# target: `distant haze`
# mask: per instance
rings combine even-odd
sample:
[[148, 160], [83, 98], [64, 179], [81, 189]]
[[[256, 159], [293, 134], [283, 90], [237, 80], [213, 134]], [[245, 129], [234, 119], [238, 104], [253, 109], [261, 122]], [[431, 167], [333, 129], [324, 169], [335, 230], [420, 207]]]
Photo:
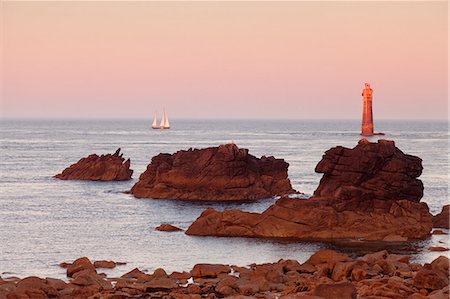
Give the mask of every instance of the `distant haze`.
[[447, 2], [160, 2], [59, 2], [55, 1], [31, 2], [6, 1], [0, 4], [3, 27], [1, 116], [11, 118], [152, 118], [154, 111], [161, 112], [164, 105], [171, 118], [276, 118], [297, 119], [312, 118], [355, 119], [361, 116], [361, 92], [365, 82], [370, 82], [374, 91], [374, 118], [379, 119], [446, 119], [448, 111], [447, 60], [448, 51]]

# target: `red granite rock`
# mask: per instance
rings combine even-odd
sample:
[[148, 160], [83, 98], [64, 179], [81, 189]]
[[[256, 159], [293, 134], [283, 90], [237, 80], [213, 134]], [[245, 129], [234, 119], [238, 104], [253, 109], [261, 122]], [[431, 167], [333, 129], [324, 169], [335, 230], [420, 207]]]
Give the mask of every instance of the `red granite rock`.
[[326, 151], [322, 159], [316, 166], [315, 171], [324, 174], [317, 189], [313, 192], [315, 197], [329, 197], [337, 199], [351, 200], [358, 199], [361, 205], [374, 199], [387, 201], [396, 200], [407, 200], [415, 202], [419, 202], [423, 195], [423, 183], [416, 178], [422, 174], [422, 160], [418, 157], [404, 154], [401, 150], [396, 147], [394, 141], [380, 140], [376, 143], [372, 143], [363, 138], [357, 146], [351, 149], [339, 146]]
[[138, 198], [150, 198], [196, 200], [253, 200], [272, 197], [273, 196], [294, 193], [287, 174], [288, 164], [284, 160], [265, 156], [257, 158], [249, 154], [247, 149], [240, 149], [234, 144], [225, 144], [218, 147], [213, 147], [202, 149], [192, 149], [179, 151], [173, 154], [160, 154], [154, 157], [144, 173], [140, 176], [139, 181], [131, 188], [131, 193]]
[[430, 235], [432, 217], [425, 203], [417, 203], [405, 200], [399, 201], [391, 201], [372, 200], [373, 210], [363, 210], [344, 208], [348, 202], [329, 199], [298, 199], [282, 198], [261, 214], [245, 212], [234, 210], [227, 210], [220, 212], [210, 208], [204, 211], [191, 225], [185, 233], [189, 235], [212, 236], [229, 236], [270, 238], [274, 237], [281, 238], [290, 238], [311, 240], [350, 239], [383, 240], [389, 241], [391, 235], [396, 235], [406, 239], [423, 239]]
[[155, 229], [159, 231], [172, 232], [176, 231], [180, 231], [183, 230], [179, 228], [170, 224], [162, 224], [155, 228]]
[[377, 240], [395, 242], [425, 238], [429, 236], [432, 226], [432, 217], [426, 204], [418, 202], [423, 194], [423, 184], [416, 178], [422, 171], [420, 158], [403, 154], [391, 141], [381, 141], [373, 144], [363, 140], [354, 149], [334, 148], [327, 152], [316, 168], [320, 172], [325, 173], [313, 197], [309, 199], [282, 198], [261, 214], [230, 210], [219, 212], [212, 209], [206, 209], [187, 230], [185, 234], [208, 236], [227, 236], [275, 238], [291, 238], [309, 240], [353, 239]]
[[67, 267], [67, 277], [71, 277], [76, 273], [80, 271], [86, 270], [97, 273], [96, 272], [95, 267], [87, 257], [83, 257], [77, 259], [71, 264]]
[[122, 181], [131, 179], [133, 171], [130, 168], [130, 159], [125, 160], [120, 153], [120, 147], [114, 154], [110, 154], [98, 156], [97, 154], [93, 154], [79, 160], [77, 163], [73, 164], [67, 168], [61, 173], [54, 176], [56, 178], [64, 180], [82, 180], [105, 181]]
[[[185, 278], [190, 278], [191, 274], [178, 272], [167, 275], [165, 270], [158, 268], [150, 275], [135, 269], [119, 278], [107, 278], [106, 275], [98, 274], [87, 266], [82, 270], [75, 272], [69, 283], [58, 279], [31, 277], [20, 279], [0, 279], [0, 298], [114, 298], [237, 298], [305, 298], [313, 299], [374, 298], [415, 299], [428, 298], [432, 299], [448, 298], [448, 281], [449, 259], [443, 256], [436, 259], [429, 265], [409, 264], [409, 256], [390, 254], [386, 251], [371, 253], [359, 258], [353, 259], [345, 254], [330, 250], [321, 250], [312, 255], [303, 265], [294, 260], [281, 260], [274, 263], [252, 264], [247, 267], [230, 266], [218, 264], [198, 264], [192, 270], [194, 281], [187, 282]], [[73, 263], [77, 265], [89, 265], [84, 257]]]
[[104, 268], [111, 269], [116, 267], [116, 263], [113, 261], [101, 260], [97, 260], [99, 261], [94, 261], [93, 265], [94, 265], [95, 268]]
[[450, 205], [444, 205], [441, 212], [433, 217], [433, 227], [450, 229], [449, 228], [450, 216], [449, 212], [450, 210]]

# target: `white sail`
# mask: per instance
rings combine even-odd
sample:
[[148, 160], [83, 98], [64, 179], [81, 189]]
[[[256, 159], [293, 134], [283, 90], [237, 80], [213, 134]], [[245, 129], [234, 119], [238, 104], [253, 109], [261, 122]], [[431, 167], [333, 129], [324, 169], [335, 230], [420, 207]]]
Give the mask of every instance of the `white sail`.
[[163, 115], [161, 119], [160, 126], [162, 128], [164, 128], [165, 121], [165, 117], [166, 113], [165, 115], [165, 110], [163, 110]]
[[170, 125], [168, 117], [165, 111], [164, 112], [164, 128], [169, 129], [170, 127]]
[[152, 128], [159, 128], [157, 124], [157, 114], [155, 111], [154, 118], [152, 125]]

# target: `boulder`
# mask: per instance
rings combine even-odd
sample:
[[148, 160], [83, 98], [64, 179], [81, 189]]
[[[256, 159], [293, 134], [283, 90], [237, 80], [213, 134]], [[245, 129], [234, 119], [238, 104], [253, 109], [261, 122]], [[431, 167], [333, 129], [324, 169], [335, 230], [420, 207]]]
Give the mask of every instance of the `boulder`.
[[444, 228], [449, 229], [449, 224], [450, 218], [449, 211], [450, 205], [444, 205], [440, 213], [434, 216], [433, 217], [433, 227], [440, 228]]
[[67, 267], [67, 277], [71, 277], [76, 273], [80, 271], [86, 270], [97, 273], [96, 272], [95, 267], [87, 257], [77, 258], [71, 265]]
[[237, 210], [227, 210], [220, 212], [210, 208], [204, 211], [185, 232], [190, 235], [277, 238], [290, 238], [306, 240], [325, 240], [348, 239], [378, 240], [388, 242], [401, 242], [409, 240], [423, 239], [429, 236], [432, 226], [432, 217], [426, 204], [418, 202], [423, 192], [422, 183], [415, 178], [420, 175], [422, 168], [420, 158], [403, 154], [393, 142], [380, 140], [377, 144], [361, 141], [353, 150], [339, 147], [328, 150], [315, 170], [325, 173], [313, 197], [308, 199], [283, 197], [261, 214], [244, 212]]
[[327, 299], [337, 299], [335, 298], [344, 299], [357, 299], [357, 294], [355, 286], [349, 282], [341, 282], [343, 283], [327, 284], [318, 284], [312, 294], [315, 296], [321, 297]]
[[234, 144], [225, 144], [220, 146], [201, 149], [192, 149], [179, 151], [173, 154], [160, 154], [154, 157], [144, 173], [140, 175], [139, 180], [132, 188], [130, 192], [137, 198], [149, 198], [195, 200], [253, 200], [294, 193], [287, 174], [288, 164], [284, 160], [265, 156], [257, 158], [249, 154], [247, 149], [240, 149]]
[[446, 287], [449, 283], [448, 272], [444, 273], [439, 269], [433, 269], [432, 265], [426, 265], [417, 272], [414, 278], [414, 286], [419, 289], [437, 290]]
[[116, 267], [116, 263], [114, 261], [100, 260], [98, 261], [94, 261], [93, 265], [94, 265], [95, 268], [104, 268], [111, 269]]
[[109, 154], [98, 156], [97, 154], [93, 154], [79, 160], [77, 163], [73, 164], [67, 168], [61, 173], [54, 176], [56, 178], [64, 180], [81, 180], [104, 181], [117, 181], [130, 180], [133, 172], [130, 168], [130, 159], [125, 160], [120, 153], [120, 148], [113, 154]]
[[221, 273], [227, 273], [231, 271], [231, 267], [226, 265], [218, 264], [196, 264], [193, 268], [191, 272], [191, 273], [193, 277], [212, 277], [212, 278], [216, 277]]

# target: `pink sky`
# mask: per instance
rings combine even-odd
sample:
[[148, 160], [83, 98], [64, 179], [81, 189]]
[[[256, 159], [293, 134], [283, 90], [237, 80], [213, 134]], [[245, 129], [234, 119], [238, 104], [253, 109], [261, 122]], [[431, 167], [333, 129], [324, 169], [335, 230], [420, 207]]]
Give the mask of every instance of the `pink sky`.
[[448, 35], [446, 2], [118, 2], [55, 2], [4, 2], [1, 13], [3, 20], [3, 49], [1, 117], [29, 118], [151, 118], [155, 110], [161, 111], [164, 105], [172, 118], [279, 118], [300, 119], [309, 118], [358, 119], [361, 114], [361, 92], [364, 82], [370, 82], [374, 90], [374, 119], [447, 119], [448, 86], [447, 75]]

